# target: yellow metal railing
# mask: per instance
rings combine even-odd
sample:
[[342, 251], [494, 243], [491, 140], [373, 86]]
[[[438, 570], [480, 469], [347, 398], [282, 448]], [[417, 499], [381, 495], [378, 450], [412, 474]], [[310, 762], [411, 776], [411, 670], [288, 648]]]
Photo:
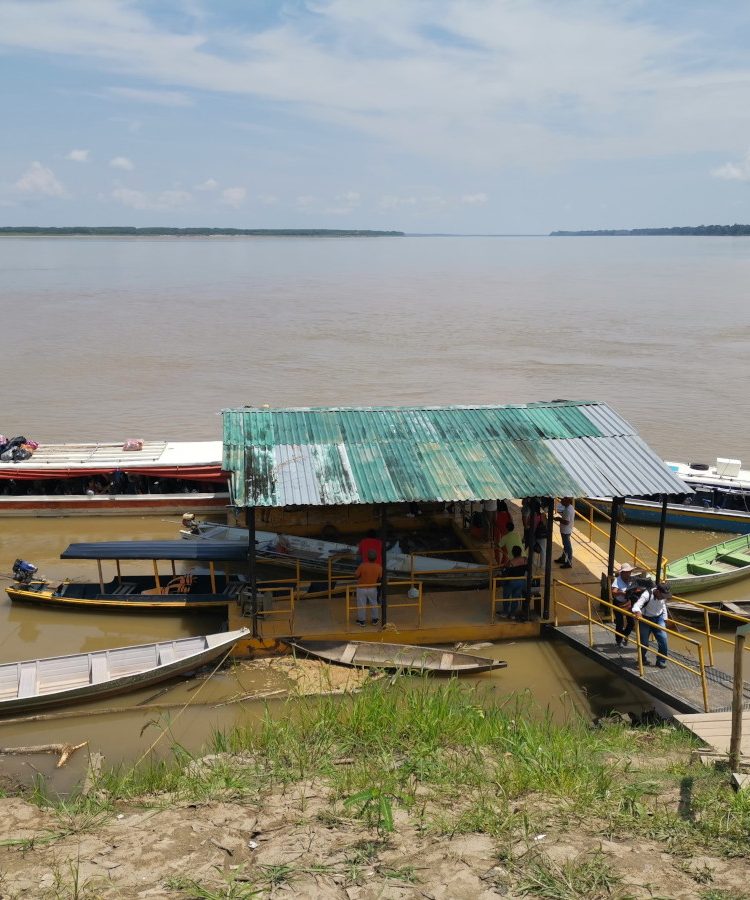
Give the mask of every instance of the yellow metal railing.
[[[498, 588], [503, 584], [522, 581], [526, 585], [526, 578], [521, 576], [497, 576], [492, 579], [492, 587], [490, 593], [490, 624], [495, 624], [497, 615], [497, 605], [518, 604], [522, 609], [525, 604], [527, 617], [533, 600], [541, 596], [542, 586], [542, 581], [538, 578], [533, 579], [538, 583], [532, 586], [532, 596], [526, 598], [525, 593], [520, 597], [514, 597], [508, 598], [502, 597], [498, 597]], [[533, 593], [537, 591], [540, 593]]]
[[[261, 582], [256, 586], [259, 593], [258, 599], [261, 599], [260, 594], [270, 594], [272, 599], [273, 607], [269, 609], [261, 608], [257, 609], [257, 615], [259, 619], [263, 620], [269, 617], [278, 616], [286, 616], [288, 621], [290, 633], [294, 631], [295, 604], [295, 593], [293, 588], [278, 588], [268, 587], [274, 582]], [[289, 605], [276, 607], [277, 600]]]
[[[632, 548], [625, 545], [618, 539], [615, 544], [623, 553], [627, 559], [620, 561], [630, 561], [633, 565], [654, 573], [658, 559], [658, 550], [646, 541], [622, 525], [618, 523], [618, 535], [625, 533], [633, 540]], [[611, 516], [595, 506], [585, 498], [579, 498], [576, 503], [585, 504], [588, 510], [586, 515], [576, 508], [575, 514], [577, 519], [585, 522], [588, 527], [588, 542], [598, 547], [593, 540], [594, 531], [609, 540], [609, 533], [594, 522], [594, 514], [599, 515], [611, 523]], [[640, 555], [642, 547], [653, 554], [654, 559], [651, 564]], [[662, 570], [666, 569], [668, 558], [662, 557]], [[603, 554], [607, 553], [603, 548], [599, 548]]]
[[[589, 646], [594, 647], [594, 625], [607, 631], [613, 635], [617, 635], [615, 628], [602, 620], [599, 614], [595, 616], [592, 604], [596, 604], [596, 608], [603, 606], [611, 611], [624, 612], [615, 605], [568, 583], [554, 579], [553, 584], [553, 620], [556, 627], [559, 622], [558, 610], [561, 608], [586, 621], [588, 625]], [[700, 641], [687, 637], [672, 629], [649, 621], [649, 628], [658, 630], [696, 649], [698, 660], [698, 668], [693, 667], [673, 657], [669, 657], [670, 665], [675, 665], [697, 676], [701, 683], [704, 711], [709, 712], [708, 685], [705, 668], [704, 647]], [[564, 588], [586, 599], [586, 612], [562, 602], [558, 595], [558, 588]], [[639, 674], [643, 677], [644, 669], [642, 656], [643, 646], [640, 635], [640, 630], [636, 619], [635, 640], [630, 635], [625, 639], [628, 644], [635, 644]], [[658, 649], [653, 651], [658, 658], [668, 659]]]
[[[394, 581], [388, 580], [388, 589], [399, 587], [414, 588], [418, 589], [418, 595], [412, 602], [394, 602], [389, 595], [387, 599], [387, 611], [400, 608], [411, 608], [417, 610], [417, 630], [422, 627], [422, 613], [423, 591], [421, 582], [412, 580]], [[353, 583], [346, 585], [345, 599], [346, 619], [345, 627], [347, 632], [351, 631], [351, 613], [357, 610], [356, 597], [356, 587], [378, 587], [378, 585], [358, 585]], [[355, 603], [350, 602], [353, 594], [355, 598]]]

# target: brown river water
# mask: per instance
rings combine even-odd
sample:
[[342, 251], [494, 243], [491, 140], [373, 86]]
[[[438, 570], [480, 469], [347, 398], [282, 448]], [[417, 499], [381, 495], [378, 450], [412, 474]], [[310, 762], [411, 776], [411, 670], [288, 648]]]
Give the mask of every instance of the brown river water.
[[[750, 356], [750, 318], [745, 292], [750, 281], [750, 243], [741, 238], [489, 238], [409, 237], [374, 239], [0, 239], [0, 304], [3, 326], [0, 432], [48, 441], [142, 438], [220, 439], [220, 408], [249, 404], [292, 405], [511, 403], [564, 397], [606, 400], [634, 424], [664, 458], [708, 461], [718, 456], [738, 457], [750, 468], [750, 422], [745, 388]], [[213, 630], [211, 617], [93, 614], [16, 608], [0, 599], [0, 662], [120, 645]], [[572, 706], [586, 713], [650, 707], [653, 703], [594, 664], [548, 642], [505, 642], [483, 652], [509, 660], [508, 668], [478, 680], [497, 691], [526, 690], [560, 717]], [[0, 519], [0, 573], [6, 573], [16, 555], [32, 560], [49, 575], [93, 574], [56, 558], [69, 541], [174, 536], [178, 521], [149, 518]], [[158, 735], [153, 712], [131, 709], [154, 693], [154, 689], [119, 700], [124, 712], [0, 727], [2, 746], [85, 739], [112, 763], [136, 759]], [[162, 744], [177, 740], [197, 749], [213, 729], [260, 713], [261, 703], [215, 708], [208, 702], [181, 715]], [[672, 531], [665, 550], [671, 558], [721, 539], [706, 532]], [[200, 694], [212, 702], [237, 692], [236, 677], [228, 672]], [[53, 761], [13, 762], [18, 777], [52, 769]], [[159, 702], [189, 700], [196, 686], [179, 682]], [[723, 588], [728, 598], [745, 599], [747, 586]], [[58, 786], [81, 774], [72, 762]], [[638, 530], [655, 542], [654, 529]]]

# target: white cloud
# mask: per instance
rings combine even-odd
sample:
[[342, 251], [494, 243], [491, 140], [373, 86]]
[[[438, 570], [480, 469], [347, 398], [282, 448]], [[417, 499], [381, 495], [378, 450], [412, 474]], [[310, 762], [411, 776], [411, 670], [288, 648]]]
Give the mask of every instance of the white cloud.
[[737, 163], [729, 162], [711, 171], [711, 175], [716, 178], [727, 180], [746, 181], [750, 181], [750, 151], [749, 149], [744, 158]]
[[49, 168], [44, 166], [39, 161], [34, 161], [15, 184], [15, 188], [21, 192], [29, 194], [39, 194], [52, 197], [67, 197], [67, 191]]
[[[210, 15], [171, 28], [170, 18], [146, 13], [153, 5], [113, 0], [1, 0], [0, 5], [0, 47], [75, 57], [111, 73], [135, 75], [155, 88], [118, 88], [121, 97], [176, 106], [190, 101], [183, 91], [198, 90], [250, 96], [292, 108], [294, 113], [356, 132], [424, 159], [427, 155], [493, 170], [509, 164], [541, 169], [571, 160], [616, 159], [709, 151], [731, 146], [745, 123], [750, 66], [738, 52], [721, 54], [716, 31], [709, 42], [689, 17], [659, 15], [640, 0], [617, 4], [583, 0], [552, 4], [546, 0], [422, 0], [418, 3], [388, 0], [368, 4], [349, 0], [323, 0], [299, 5], [264, 29], [219, 29]], [[728, 168], [721, 177], [737, 178], [737, 169]]]
[[224, 189], [221, 193], [221, 199], [223, 203], [236, 209], [240, 208], [243, 204], [246, 198], [246, 188], [237, 186]]
[[220, 183], [211, 177], [206, 180], [200, 184], [196, 185], [194, 189], [200, 191], [212, 191], [217, 189]]
[[264, 194], [260, 195], [258, 199], [260, 203], [267, 206], [271, 206], [276, 205], [279, 201], [278, 197], [272, 194]]
[[487, 194], [483, 192], [478, 192], [471, 194], [464, 194], [461, 198], [461, 203], [467, 205], [486, 205], [489, 199]]
[[82, 163], [88, 162], [90, 151], [87, 149], [73, 149], [67, 154], [66, 159], [77, 162]]
[[129, 158], [122, 156], [118, 156], [111, 159], [108, 165], [113, 168], [125, 171], [132, 171], [135, 167], [133, 163]]
[[111, 87], [108, 92], [113, 96], [127, 100], [171, 107], [188, 107], [193, 105], [192, 99], [182, 92], [166, 90], [138, 89], [123, 87]]
[[296, 198], [296, 206], [300, 208], [307, 208], [311, 206], [314, 202], [314, 197], [310, 195], [301, 195]]
[[170, 210], [182, 207], [189, 203], [192, 199], [191, 193], [179, 190], [167, 190], [154, 194], [122, 187], [117, 187], [111, 193], [111, 198], [130, 208], [138, 210]]

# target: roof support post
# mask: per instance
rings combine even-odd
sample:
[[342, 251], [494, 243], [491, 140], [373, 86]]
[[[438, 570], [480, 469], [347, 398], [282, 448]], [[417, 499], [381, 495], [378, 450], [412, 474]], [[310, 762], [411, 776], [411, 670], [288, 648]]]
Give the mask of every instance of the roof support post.
[[248, 529], [248, 555], [247, 559], [248, 567], [248, 578], [250, 585], [251, 601], [252, 633], [253, 637], [258, 637], [258, 608], [257, 585], [256, 562], [256, 523], [255, 506], [246, 507], [246, 522]]
[[526, 584], [525, 591], [526, 605], [526, 609], [525, 613], [526, 617], [530, 617], [532, 592], [533, 572], [533, 565], [535, 538], [534, 535], [535, 529], [534, 525], [535, 517], [530, 513], [529, 524], [527, 527], [527, 545], [526, 549], [527, 553]]
[[655, 573], [655, 579], [658, 583], [662, 578], [663, 556], [667, 513], [668, 499], [668, 495], [664, 494], [662, 497], [662, 504], [660, 522], [660, 527], [658, 544], [656, 568]]
[[607, 598], [610, 599], [609, 589], [614, 577], [614, 570], [619, 516], [623, 503], [623, 498], [613, 497], [611, 507], [610, 533], [609, 538], [607, 573], [607, 583], [608, 591]]
[[544, 590], [542, 616], [542, 620], [548, 620], [550, 616], [550, 607], [552, 572], [552, 559], [554, 515], [555, 498], [550, 497], [546, 499], [546, 547], [544, 581]]
[[381, 531], [382, 553], [382, 574], [380, 591], [381, 597], [381, 624], [384, 629], [387, 624], [387, 600], [388, 586], [387, 563], [387, 506], [384, 502], [381, 508]]

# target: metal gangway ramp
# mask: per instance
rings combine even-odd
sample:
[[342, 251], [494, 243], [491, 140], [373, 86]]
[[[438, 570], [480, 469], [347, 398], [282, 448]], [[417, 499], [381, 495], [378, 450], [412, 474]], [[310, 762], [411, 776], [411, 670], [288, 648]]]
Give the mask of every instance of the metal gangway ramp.
[[[625, 646], [616, 646], [612, 615], [615, 605], [574, 585], [556, 579], [553, 584], [553, 620], [549, 627], [553, 635], [644, 691], [683, 713], [703, 713], [731, 710], [733, 686], [733, 675], [714, 664], [714, 642], [734, 647], [734, 639], [713, 632], [709, 615], [716, 612], [705, 605], [680, 598], [680, 602], [695, 606], [703, 616], [703, 628], [680, 622], [678, 632], [671, 626], [664, 629], [668, 634], [669, 652], [666, 668], [644, 667], [641, 662], [639, 629], [635, 626]], [[743, 707], [750, 710], [750, 684], [743, 682]], [[730, 613], [721, 612], [723, 617], [746, 625], [749, 619]], [[656, 647], [652, 641], [649, 651], [651, 659], [656, 659]]]

